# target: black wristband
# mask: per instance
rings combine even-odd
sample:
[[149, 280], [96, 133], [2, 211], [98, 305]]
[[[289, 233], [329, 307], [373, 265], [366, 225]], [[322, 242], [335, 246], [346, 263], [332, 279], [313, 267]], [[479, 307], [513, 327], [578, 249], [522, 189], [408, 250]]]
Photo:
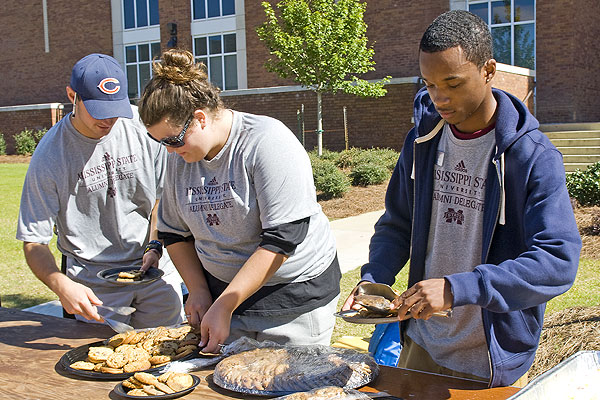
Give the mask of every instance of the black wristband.
[[163, 251], [163, 246], [161, 242], [157, 240], [151, 240], [147, 245], [145, 249], [144, 254], [151, 250], [155, 250], [158, 252], [160, 257], [162, 257]]

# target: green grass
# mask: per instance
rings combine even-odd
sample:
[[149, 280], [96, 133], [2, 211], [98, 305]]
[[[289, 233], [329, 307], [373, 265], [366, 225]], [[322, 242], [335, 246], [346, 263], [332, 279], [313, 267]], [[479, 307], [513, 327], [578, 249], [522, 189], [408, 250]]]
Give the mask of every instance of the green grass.
[[[17, 222], [21, 191], [28, 164], [0, 164], [0, 228], [0, 252], [2, 256], [0, 260], [0, 297], [3, 307], [16, 308], [20, 309], [56, 299], [56, 295], [52, 292], [34, 276], [26, 264], [22, 250], [22, 243], [15, 239]], [[577, 278], [573, 287], [566, 293], [550, 301], [546, 310], [547, 315], [570, 307], [581, 306], [596, 306], [600, 304], [600, 260], [594, 259], [581, 259]], [[375, 326], [352, 324], [338, 318], [331, 341], [336, 341], [343, 336], [370, 337]], [[341, 283], [340, 307], [343, 302], [360, 278], [360, 267], [344, 274]], [[393, 287], [400, 292], [404, 291], [406, 287], [408, 268], [404, 268]], [[59, 254], [56, 248], [56, 238], [51, 241], [50, 246], [58, 262]]]
[[[22, 242], [15, 239], [19, 207], [22, 187], [28, 164], [17, 163], [13, 164], [0, 164], [0, 214], [0, 252], [2, 256], [0, 260], [0, 299], [3, 307], [17, 308], [21, 309], [55, 299], [58, 297], [35, 277], [25, 262], [22, 249]], [[56, 247], [56, 239], [54, 238], [50, 245], [56, 257], [58, 254]]]

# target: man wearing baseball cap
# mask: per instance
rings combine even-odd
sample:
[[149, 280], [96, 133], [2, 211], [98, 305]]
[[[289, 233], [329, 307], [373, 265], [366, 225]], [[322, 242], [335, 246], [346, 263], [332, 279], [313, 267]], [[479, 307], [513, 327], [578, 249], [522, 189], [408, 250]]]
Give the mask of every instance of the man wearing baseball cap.
[[[126, 77], [118, 62], [108, 55], [90, 54], [77, 62], [73, 68], [70, 83], [66, 88], [67, 96], [73, 104], [73, 111], [51, 128], [39, 143], [32, 157], [23, 188], [16, 238], [23, 241], [25, 258], [33, 273], [57, 295], [66, 313], [73, 314], [80, 320], [103, 322], [95, 306], [131, 306], [137, 309], [131, 316], [103, 315], [139, 328], [178, 324], [183, 320], [181, 279], [156, 236], [154, 221], [155, 207], [162, 193], [167, 152], [164, 147], [149, 138], [137, 112], [137, 107], [130, 105]], [[146, 284], [118, 285], [98, 277], [100, 270], [117, 267], [148, 268], [159, 268], [164, 273], [160, 279]], [[54, 231], [57, 235], [57, 246], [63, 256], [61, 273], [48, 246]]]

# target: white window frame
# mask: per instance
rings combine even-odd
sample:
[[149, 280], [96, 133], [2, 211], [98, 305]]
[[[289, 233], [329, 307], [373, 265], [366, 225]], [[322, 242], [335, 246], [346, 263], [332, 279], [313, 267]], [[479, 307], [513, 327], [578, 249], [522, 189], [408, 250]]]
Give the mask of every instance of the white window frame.
[[204, 0], [205, 7], [206, 17], [198, 19], [194, 19], [194, 0], [190, 0], [191, 13], [191, 17], [192, 21], [204, 21], [219, 18], [224, 18], [231, 17], [237, 14], [239, 14], [237, 1], [234, 1], [234, 14], [223, 15], [223, 0], [219, 0], [219, 16], [211, 17], [208, 16], [208, 0]]
[[[246, 38], [244, 0], [235, 0], [235, 15], [232, 15], [193, 20], [193, 7], [190, 8], [191, 35], [192, 37], [192, 51], [195, 57], [195, 40], [197, 37], [219, 35], [235, 33], [236, 37], [236, 51], [237, 77], [237, 90], [242, 89], [247, 89]], [[223, 89], [223, 92], [233, 91], [227, 90]]]
[[515, 0], [510, 0], [511, 4], [511, 21], [509, 22], [497, 24], [492, 23], [492, 10], [491, 3], [498, 0], [468, 0], [466, 6], [468, 11], [470, 5], [477, 4], [487, 4], [488, 18], [488, 26], [490, 31], [494, 28], [510, 26], [511, 46], [510, 65], [515, 65], [515, 42], [514, 38], [515, 26], [533, 24], [534, 28], [533, 48], [534, 66], [533, 70], [535, 70], [537, 59], [536, 55], [537, 37], [535, 33], [537, 6], [537, 0], [534, 0], [533, 10], [534, 16], [532, 20], [514, 22], [515, 12]]
[[[123, 48], [123, 58], [125, 66], [125, 70], [129, 83], [128, 69], [127, 67], [134, 65], [136, 66], [137, 96], [131, 97], [129, 98], [136, 99], [141, 96], [143, 89], [141, 86], [140, 69], [140, 65], [148, 65], [149, 69], [149, 78], [152, 78], [152, 62], [154, 61], [152, 57], [152, 44], [158, 44], [160, 49], [160, 43], [159, 41], [147, 41], [145, 42], [136, 43], [132, 43], [126, 44]], [[149, 60], [145, 61], [139, 61], [139, 45], [149, 45]], [[135, 46], [136, 50], [136, 62], [127, 62], [126, 54], [127, 48], [131, 46]], [[159, 51], [158, 55], [160, 55], [160, 50]]]
[[[150, 3], [149, 5], [150, 0], [134, 0], [134, 28], [125, 28], [125, 0], [120, 0], [121, 6], [121, 10], [123, 17], [122, 29], [126, 32], [139, 29], [145, 29], [151, 27], [158, 27], [160, 24], [160, 14], [159, 17], [159, 23], [152, 26], [150, 16]], [[137, 3], [141, 1], [146, 1], [146, 10], [148, 25], [139, 27], [137, 23]]]
[[[200, 58], [206, 58], [208, 62], [206, 64], [209, 80], [211, 76], [212, 68], [210, 64], [210, 59], [218, 56], [221, 60], [221, 69], [220, 74], [223, 81], [223, 86], [220, 90], [235, 90], [239, 89], [239, 79], [235, 79], [237, 80], [235, 89], [226, 89], [227, 83], [225, 73], [225, 57], [227, 56], [236, 55], [236, 73], [237, 71], [237, 66], [239, 58], [237, 51], [233, 52], [225, 52], [223, 36], [232, 34], [236, 36], [236, 48], [238, 39], [235, 31], [228, 31], [226, 32], [215, 32], [208, 34], [194, 36], [192, 42], [193, 52], [195, 60], [199, 61]], [[209, 53], [205, 56], [196, 56], [196, 38], [206, 38], [207, 44], [207, 49]], [[221, 52], [216, 54], [210, 54], [210, 43], [209, 38], [213, 36], [220, 36], [221, 44]]]

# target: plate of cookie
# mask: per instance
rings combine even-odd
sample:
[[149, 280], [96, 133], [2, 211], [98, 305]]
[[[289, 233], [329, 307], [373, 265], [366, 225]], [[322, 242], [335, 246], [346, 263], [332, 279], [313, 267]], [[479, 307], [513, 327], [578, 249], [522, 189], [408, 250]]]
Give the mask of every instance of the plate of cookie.
[[121, 267], [104, 269], [98, 272], [97, 275], [102, 280], [118, 285], [132, 285], [147, 284], [155, 281], [161, 278], [164, 274], [163, 270], [155, 268], [150, 268], [144, 273], [140, 272], [139, 266], [131, 266], [127, 267]]
[[140, 397], [144, 397], [144, 399], [171, 399], [183, 396], [193, 391], [200, 382], [200, 380], [197, 376], [186, 373], [174, 372], [172, 371], [157, 375], [145, 372], [138, 372], [116, 385], [114, 391], [119, 397], [130, 399], [136, 399]]
[[77, 347], [69, 351], [62, 356], [58, 363], [68, 372], [81, 377], [100, 380], [123, 380], [140, 371], [149, 372], [157, 372], [164, 366], [173, 361], [184, 360], [193, 357], [197, 352], [200, 338], [188, 324], [175, 327], [166, 327], [162, 326], [150, 329], [136, 330], [118, 334], [104, 340]]

